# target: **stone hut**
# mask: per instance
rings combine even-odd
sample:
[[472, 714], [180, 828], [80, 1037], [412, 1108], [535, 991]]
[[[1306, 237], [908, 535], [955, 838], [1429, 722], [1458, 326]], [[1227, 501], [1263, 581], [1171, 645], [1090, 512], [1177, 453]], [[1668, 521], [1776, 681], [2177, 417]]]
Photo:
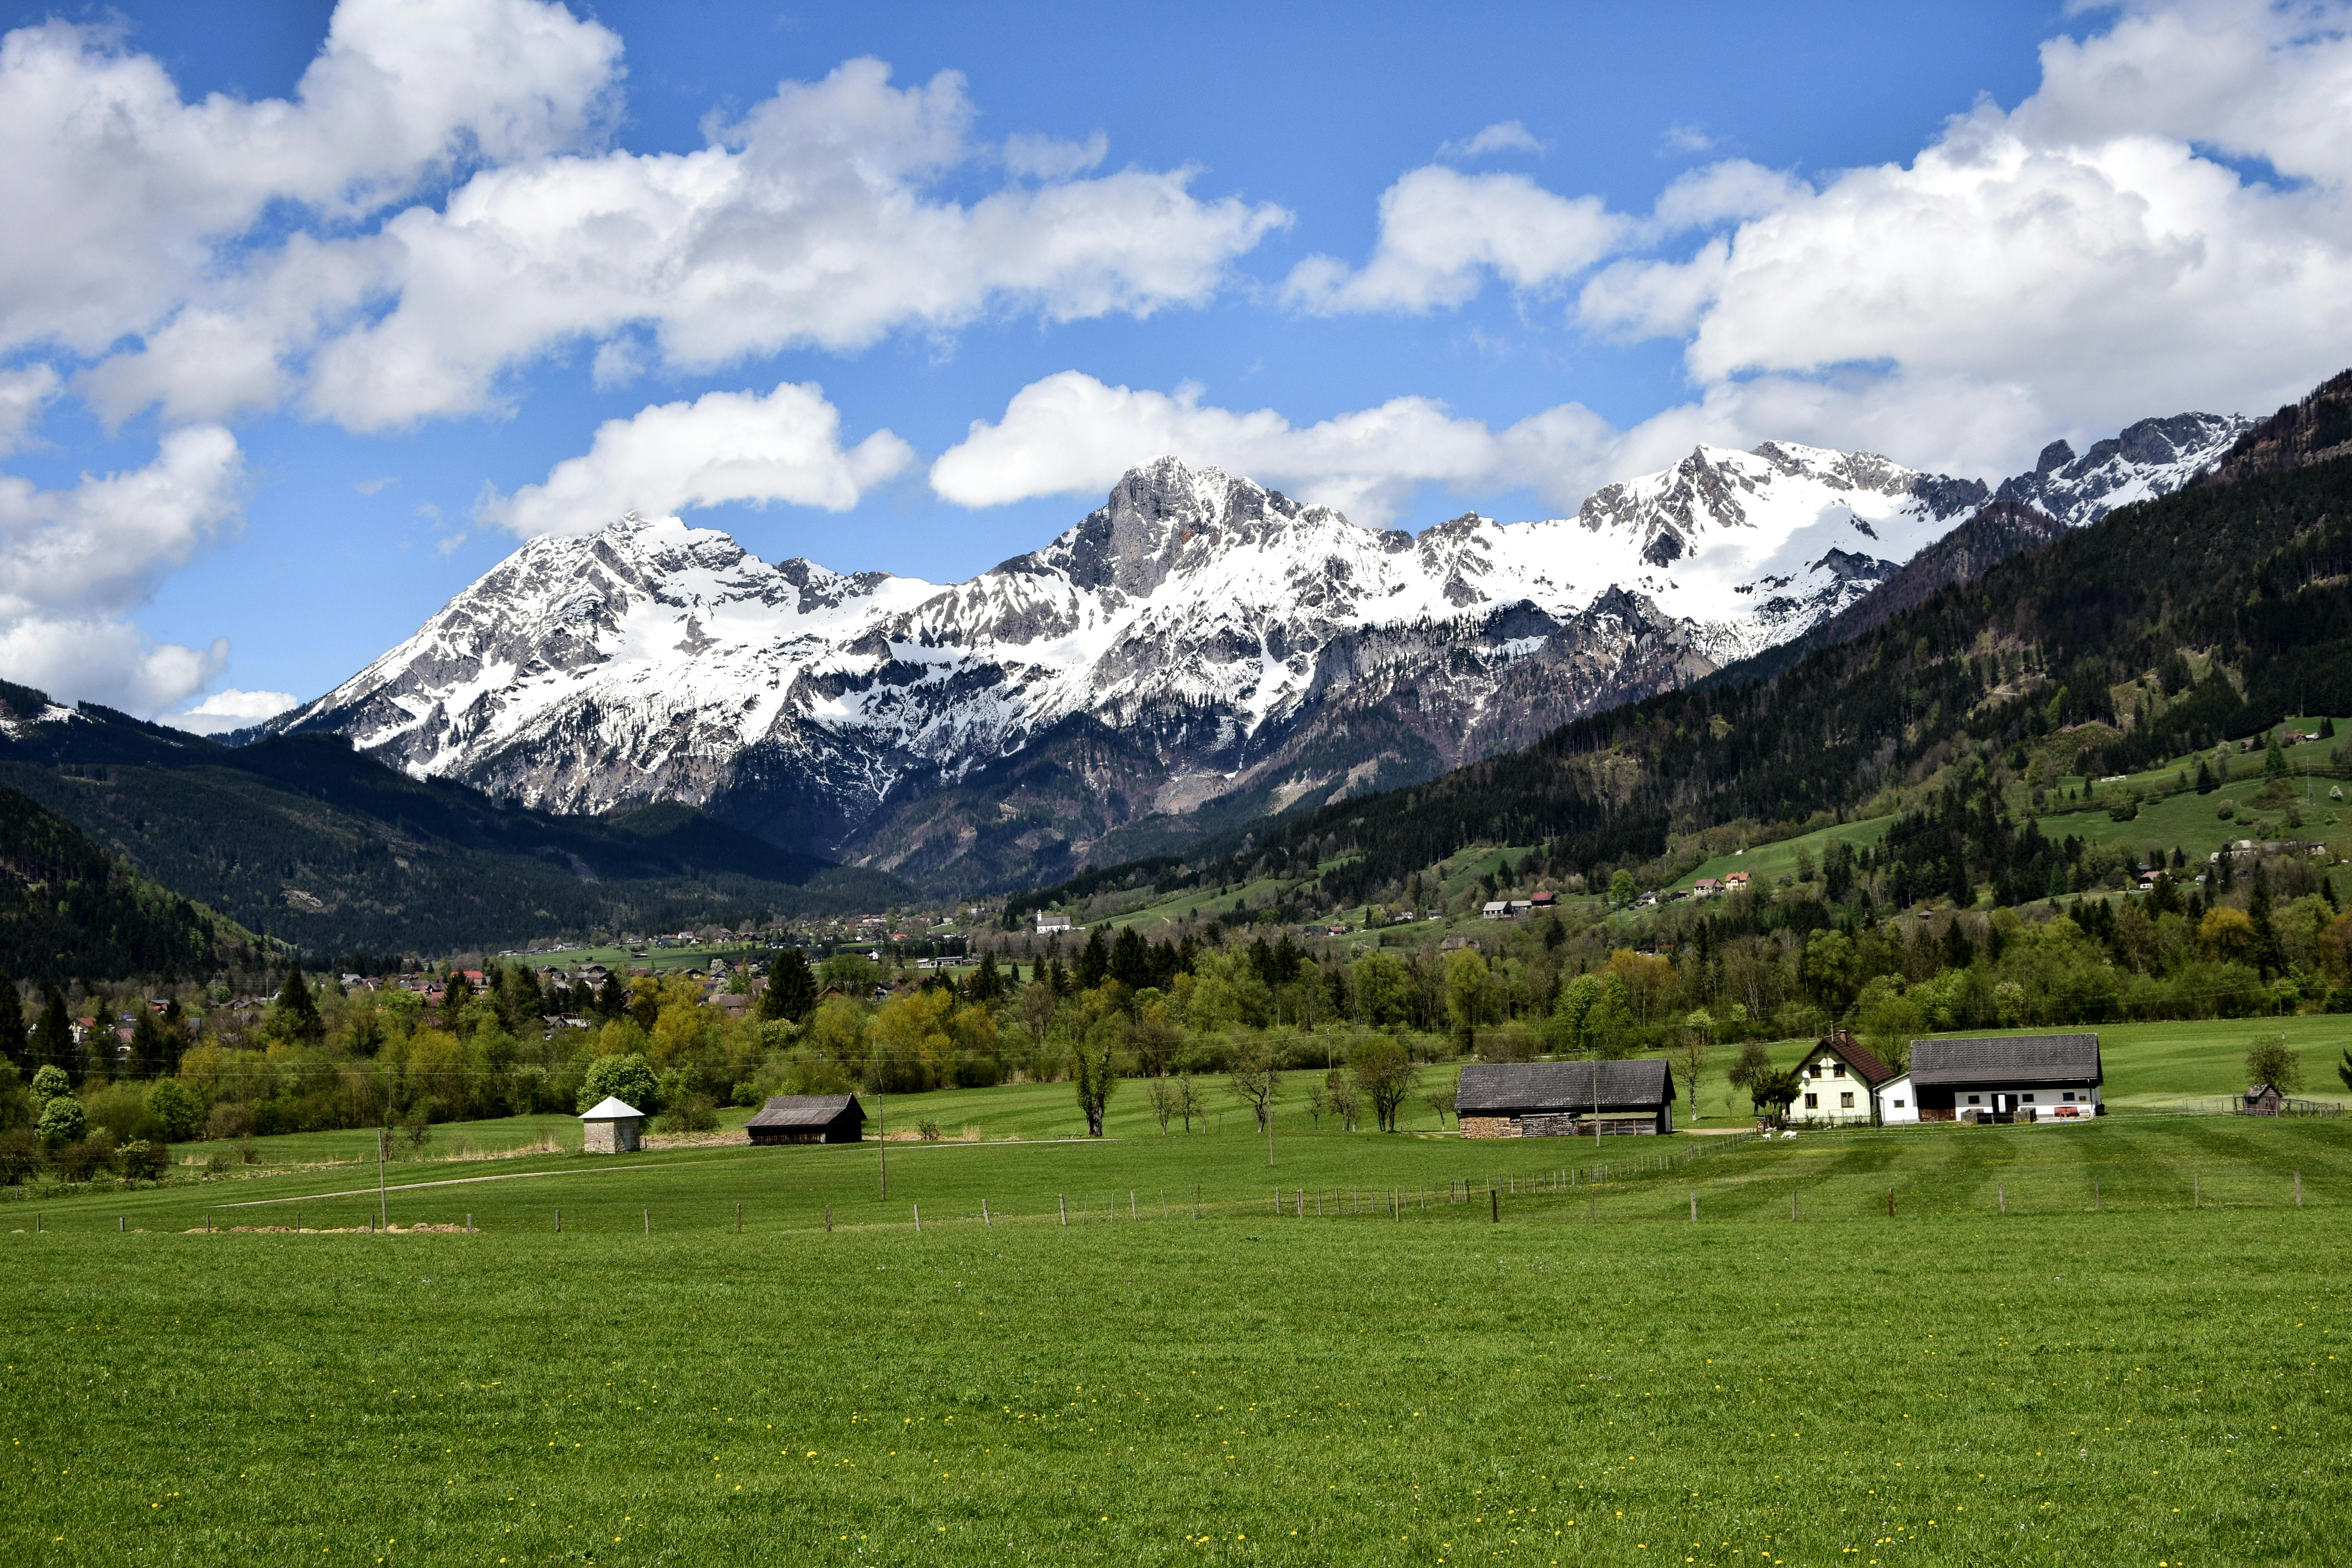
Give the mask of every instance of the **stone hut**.
[[583, 1152], [593, 1153], [614, 1153], [637, 1151], [640, 1147], [645, 1113], [610, 1095], [580, 1117], [583, 1124]]

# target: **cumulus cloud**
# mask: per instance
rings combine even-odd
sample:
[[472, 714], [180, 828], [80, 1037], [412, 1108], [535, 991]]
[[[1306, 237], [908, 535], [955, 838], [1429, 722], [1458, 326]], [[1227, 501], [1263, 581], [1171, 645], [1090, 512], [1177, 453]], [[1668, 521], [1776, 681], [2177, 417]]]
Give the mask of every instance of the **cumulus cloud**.
[[1591, 411], [1571, 404], [1543, 411], [1500, 431], [1450, 413], [1437, 400], [1406, 396], [1299, 428], [1274, 410], [1234, 411], [1202, 403], [1202, 389], [1187, 384], [1171, 393], [1110, 385], [1072, 370], [1023, 387], [996, 423], [974, 422], [966, 438], [935, 460], [929, 478], [936, 492], [953, 503], [979, 508], [1045, 495], [1100, 495], [1129, 468], [1168, 453], [1241, 473], [1341, 510], [1366, 526], [1386, 524], [1424, 487], [1532, 487], [1548, 499], [1580, 498], [1601, 479], [1615, 432]]
[[1488, 125], [1470, 138], [1444, 142], [1438, 153], [1441, 157], [1468, 158], [1506, 152], [1542, 153], [1547, 150], [1545, 143], [1532, 134], [1520, 121], [1513, 120]]
[[1543, 189], [1524, 175], [1507, 174], [1467, 174], [1440, 164], [1410, 171], [1382, 194], [1380, 204], [1380, 232], [1372, 258], [1359, 270], [1320, 253], [1297, 263], [1282, 288], [1282, 298], [1301, 310], [1319, 314], [1367, 311], [1420, 312], [1467, 303], [1494, 275], [1516, 289], [1532, 289], [1570, 279], [1617, 247], [1633, 226], [1595, 196], [1564, 197]]
[[[2340, 365], [2352, 323], [2352, 17], [2343, 5], [2206, 5], [2129, 7], [2105, 34], [2045, 43], [2040, 89], [2011, 111], [1985, 103], [1954, 119], [1910, 163], [1848, 170], [1812, 187], [1755, 185], [1752, 209], [1730, 234], [1683, 258], [1621, 262], [1589, 280], [1579, 300], [1580, 320], [1605, 334], [1684, 336], [1692, 377], [1708, 388], [1753, 378], [1844, 380], [1853, 366], [1872, 367], [1892, 406], [1964, 420], [1972, 403], [2025, 411], [2008, 444], [1975, 454], [1987, 468], [2019, 462], [2053, 433], [2096, 433], [2137, 417], [2193, 407], [2263, 412]], [[2242, 174], [2245, 164], [2277, 170], [2277, 181]]]
[[231, 688], [212, 694], [182, 712], [165, 715], [161, 721], [174, 727], [200, 734], [218, 734], [255, 725], [299, 705], [300, 700], [294, 693], [262, 690], [246, 690]]
[[[650, 362], [694, 372], [793, 346], [854, 352], [898, 329], [950, 330], [990, 314], [1020, 312], [1054, 321], [1201, 303], [1286, 212], [1274, 205], [1192, 195], [1193, 171], [1129, 168], [1081, 178], [1107, 155], [1108, 141], [1011, 137], [1000, 154], [1013, 181], [963, 200], [941, 192], [999, 154], [971, 138], [975, 110], [955, 72], [898, 89], [881, 61], [853, 59], [819, 81], [788, 81], [694, 153], [646, 154], [599, 150], [619, 73], [617, 38], [540, 0], [342, 0], [326, 46], [291, 100], [184, 101], [163, 66], [100, 31], [52, 22], [0, 40], [0, 139], [16, 153], [0, 172], [0, 204], [49, 243], [0, 256], [0, 350], [31, 343], [102, 358], [79, 378], [92, 406], [116, 423], [154, 405], [171, 421], [226, 420], [290, 403], [360, 431], [503, 408], [502, 375], [575, 342], [595, 343], [599, 384], [620, 384]], [[460, 177], [438, 202], [406, 200], [443, 170]], [[292, 233], [274, 238], [256, 227], [292, 215]]]
[[854, 506], [866, 490], [900, 474], [916, 458], [912, 448], [888, 430], [876, 431], [852, 447], [842, 444], [839, 415], [816, 384], [784, 384], [764, 396], [750, 392], [713, 392], [696, 400], [648, 406], [631, 418], [608, 421], [598, 429], [588, 453], [556, 465], [544, 482], [492, 500], [481, 510], [485, 520], [521, 535], [590, 532], [628, 511], [655, 516], [730, 502], [784, 503], [841, 511]]
[[59, 377], [47, 364], [36, 364], [22, 368], [0, 372], [0, 455], [15, 450], [39, 421], [47, 405], [58, 390]]
[[192, 282], [276, 203], [296, 204], [328, 218], [352, 219], [403, 197], [464, 159], [521, 160], [578, 142], [597, 125], [615, 75], [620, 40], [605, 29], [539, 0], [343, 0], [292, 99], [247, 102], [219, 94], [187, 103], [159, 61], [122, 48], [116, 30], [51, 21], [9, 32], [0, 45], [0, 205], [18, 234], [41, 236], [41, 244], [0, 247], [0, 347], [50, 342], [87, 353], [159, 325], [186, 300]]
[[1424, 397], [1402, 397], [1300, 427], [1274, 409], [1232, 410], [1203, 402], [1203, 388], [1187, 384], [1169, 392], [1110, 385], [1072, 370], [1023, 387], [996, 422], [974, 421], [966, 437], [932, 463], [929, 480], [944, 500], [975, 509], [1046, 496], [1099, 497], [1127, 470], [1163, 454], [1223, 468], [1341, 510], [1363, 526], [1386, 526], [1431, 489], [1488, 494], [1524, 489], [1555, 515], [1571, 514], [1599, 485], [1668, 468], [1699, 445], [1747, 448], [1769, 439], [1880, 451], [1927, 471], [1999, 477], [1974, 463], [1982, 452], [2012, 449], [2047, 428], [2033, 400], [2015, 392], [1992, 394], [1958, 378], [1887, 377], [1862, 371], [1811, 377], [1772, 375], [1726, 383], [1622, 429], [1581, 405], [1563, 402], [1497, 429]]
[[236, 523], [244, 465], [236, 440], [224, 429], [205, 426], [167, 433], [154, 462], [133, 471], [85, 477], [71, 489], [42, 489], [18, 476], [0, 475], [0, 672], [68, 700], [93, 699], [145, 712], [176, 701], [214, 679], [226, 655], [225, 642], [203, 650], [152, 643], [123, 618], [148, 600], [160, 575]]

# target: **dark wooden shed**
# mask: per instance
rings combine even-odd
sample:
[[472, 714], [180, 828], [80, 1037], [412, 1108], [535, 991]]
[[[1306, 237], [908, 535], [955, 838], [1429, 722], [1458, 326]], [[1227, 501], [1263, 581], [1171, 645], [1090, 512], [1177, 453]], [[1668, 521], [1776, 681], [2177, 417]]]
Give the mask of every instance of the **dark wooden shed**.
[[1457, 1084], [1455, 1109], [1459, 1132], [1465, 1137], [1590, 1136], [1601, 1134], [1658, 1135], [1671, 1132], [1675, 1086], [1669, 1064], [1658, 1058], [1626, 1060], [1475, 1064], [1464, 1068]]
[[2284, 1105], [2284, 1097], [2273, 1085], [2263, 1083], [2251, 1086], [2243, 1094], [2239, 1109], [2241, 1114], [2275, 1117], [2282, 1114]]
[[855, 1095], [778, 1096], [770, 1098], [747, 1125], [751, 1143], [761, 1145], [859, 1142], [866, 1115]]

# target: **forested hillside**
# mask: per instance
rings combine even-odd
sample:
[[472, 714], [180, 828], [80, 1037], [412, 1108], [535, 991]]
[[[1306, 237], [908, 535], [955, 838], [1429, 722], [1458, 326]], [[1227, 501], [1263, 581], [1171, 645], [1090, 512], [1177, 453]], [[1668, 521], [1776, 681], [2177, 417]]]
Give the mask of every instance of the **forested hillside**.
[[767, 913], [818, 912], [878, 907], [904, 891], [893, 878], [791, 854], [679, 805], [653, 805], [601, 818], [570, 818], [504, 806], [459, 784], [410, 778], [355, 752], [340, 735], [281, 737], [234, 749], [89, 704], [67, 717], [40, 693], [17, 686], [0, 690], [12, 720], [0, 729], [0, 781], [41, 801], [170, 889], [312, 952], [443, 951], [592, 929], [647, 930]]
[[235, 925], [139, 876], [72, 824], [17, 791], [0, 787], [0, 972], [17, 980], [48, 983], [113, 980], [140, 974], [173, 978], [207, 977], [222, 967], [242, 965], [253, 957], [251, 937]]
[[[2118, 772], [2263, 730], [2288, 714], [2345, 706], [2352, 671], [2352, 457], [2332, 456], [2352, 397], [2349, 374], [2250, 432], [2232, 459], [2239, 475], [2128, 509], [1939, 591], [1845, 645], [1817, 650], [1785, 670], [1749, 669], [1569, 724], [1531, 747], [1468, 766], [1423, 786], [1330, 806], [1171, 868], [1138, 869], [1162, 886], [1319, 872], [1322, 901], [1345, 906], [1377, 896], [1469, 843], [1537, 846], [1532, 870], [1602, 880], [1619, 868], [1656, 874], [1674, 837], [1735, 823], [1765, 838], [1858, 812], [1891, 810], [1956, 762], [1978, 758], [2002, 777], [2023, 777], [2040, 754], [2071, 772]], [[1043, 889], [1027, 901], [1055, 902], [1060, 889]]]

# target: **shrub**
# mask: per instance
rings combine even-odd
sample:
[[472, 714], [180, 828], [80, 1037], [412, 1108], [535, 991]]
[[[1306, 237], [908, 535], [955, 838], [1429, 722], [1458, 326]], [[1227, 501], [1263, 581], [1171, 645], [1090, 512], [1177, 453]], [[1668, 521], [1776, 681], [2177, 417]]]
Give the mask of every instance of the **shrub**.
[[252, 1128], [252, 1115], [250, 1106], [237, 1101], [224, 1101], [212, 1106], [206, 1119], [204, 1136], [209, 1141], [228, 1141], [248, 1136]]
[[717, 1126], [716, 1108], [709, 1097], [698, 1093], [686, 1096], [660, 1118], [657, 1124], [662, 1131], [676, 1132], [700, 1132], [713, 1131]]
[[54, 1151], [54, 1158], [60, 1172], [69, 1183], [89, 1181], [94, 1173], [101, 1169], [111, 1170], [114, 1152], [113, 1142], [101, 1131], [96, 1135], [87, 1139], [65, 1143]]
[[87, 1131], [88, 1118], [80, 1102], [68, 1094], [50, 1098], [42, 1107], [37, 1122], [37, 1136], [43, 1147], [54, 1152], [65, 1145], [80, 1142]]
[[654, 1071], [643, 1053], [632, 1052], [626, 1055], [603, 1055], [592, 1061], [583, 1080], [576, 1109], [583, 1113], [606, 1098], [615, 1098], [647, 1114], [659, 1110], [660, 1099]]
[[919, 1135], [921, 1141], [934, 1142], [941, 1141], [942, 1131], [940, 1123], [935, 1121], [926, 1120], [919, 1122], [918, 1127]]
[[44, 1066], [35, 1073], [30, 1088], [36, 1105], [43, 1105], [52, 1100], [70, 1093], [70, 1081], [62, 1068], [52, 1064]]
[[205, 1118], [205, 1109], [194, 1093], [177, 1080], [166, 1079], [158, 1082], [148, 1092], [145, 1102], [147, 1110], [155, 1120], [166, 1142], [184, 1142], [195, 1135]]
[[116, 1167], [126, 1180], [160, 1181], [169, 1163], [169, 1151], [164, 1145], [141, 1138], [123, 1144], [116, 1152]]

